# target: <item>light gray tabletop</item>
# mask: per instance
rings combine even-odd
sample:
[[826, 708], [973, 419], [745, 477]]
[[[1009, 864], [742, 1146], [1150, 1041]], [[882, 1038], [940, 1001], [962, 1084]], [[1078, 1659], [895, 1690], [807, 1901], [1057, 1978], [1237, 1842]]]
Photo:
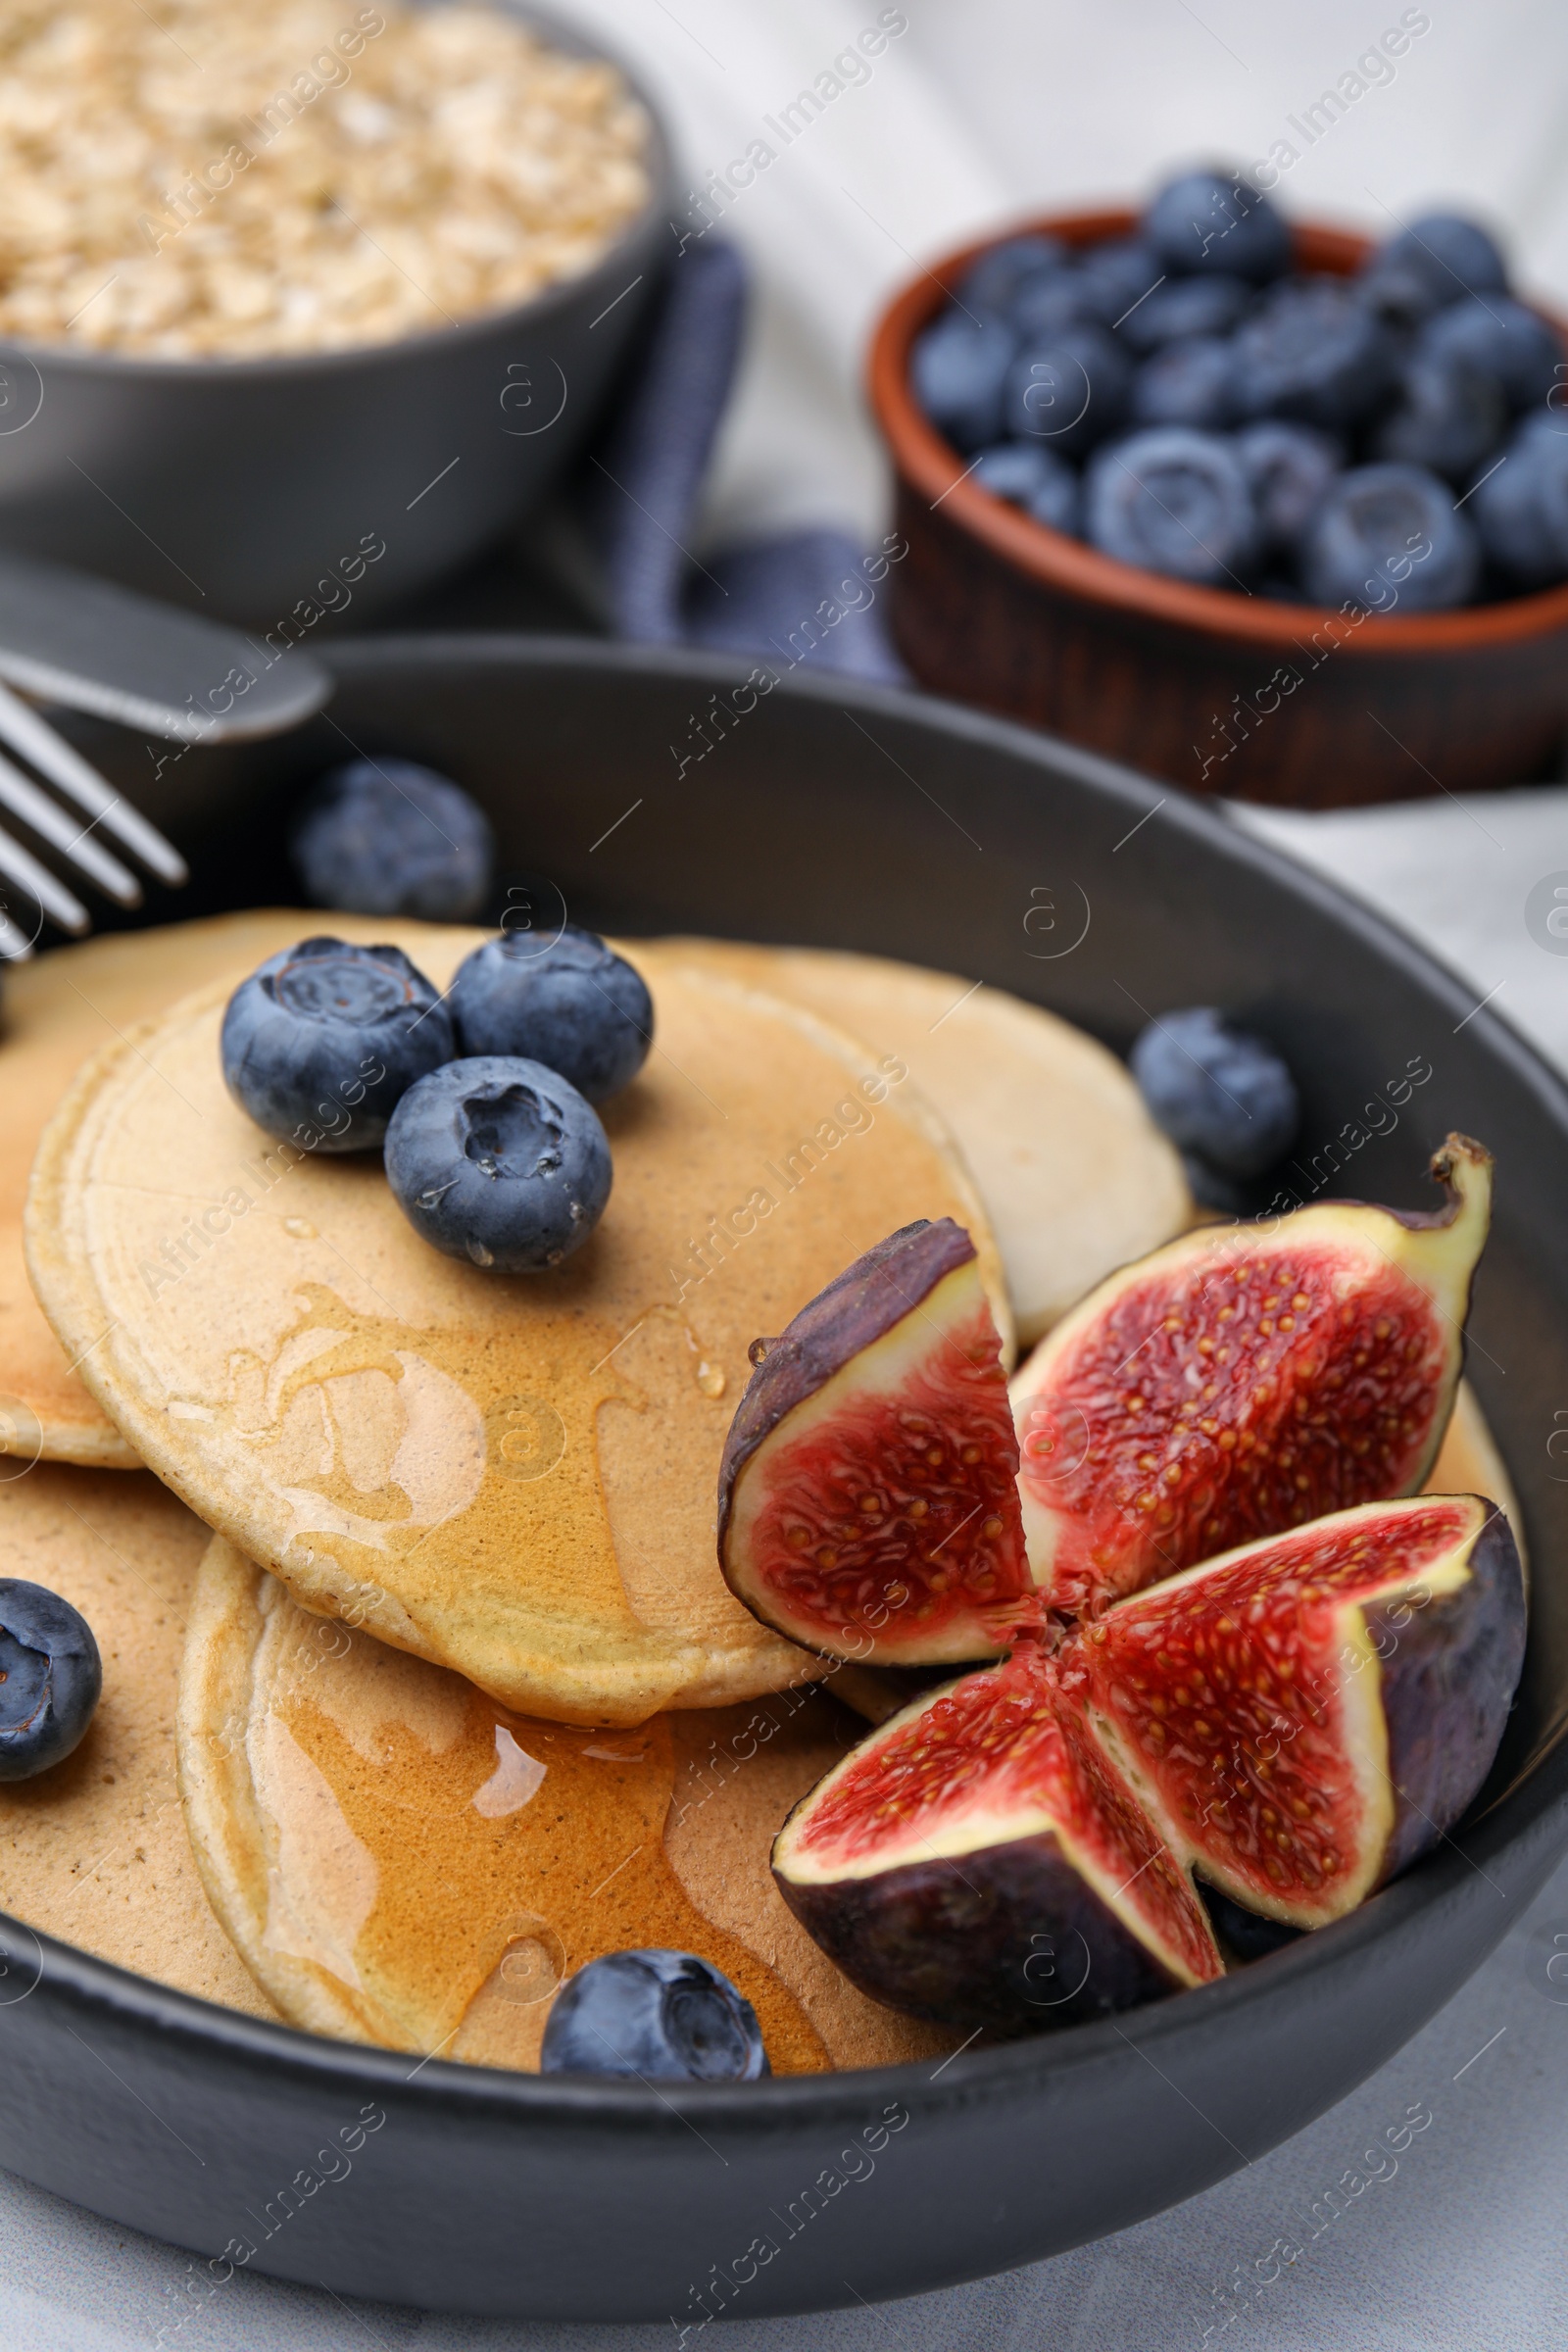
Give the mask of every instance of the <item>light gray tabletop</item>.
[[[1362, 2088], [1291, 2142], [1200, 2196], [1145, 2225], [1028, 2271], [894, 2306], [726, 2327], [728, 2352], [1561, 2352], [1568, 2340], [1568, 1866], [1455, 2000]], [[1568, 1070], [1568, 957], [1542, 944], [1526, 906], [1542, 878], [1568, 871], [1568, 791], [1553, 788], [1322, 817], [1236, 810], [1240, 820], [1383, 907]], [[0, 2173], [0, 2345], [4, 2352], [143, 2352], [179, 2312], [188, 2260]], [[406, 2345], [427, 2352], [661, 2352], [675, 2341], [667, 2323], [630, 2328], [476, 2322], [343, 2300], [238, 2273], [178, 2329], [179, 2352], [341, 2352]], [[1362, 2159], [1370, 2143], [1412, 2115], [1410, 2143], [1396, 2161]]]

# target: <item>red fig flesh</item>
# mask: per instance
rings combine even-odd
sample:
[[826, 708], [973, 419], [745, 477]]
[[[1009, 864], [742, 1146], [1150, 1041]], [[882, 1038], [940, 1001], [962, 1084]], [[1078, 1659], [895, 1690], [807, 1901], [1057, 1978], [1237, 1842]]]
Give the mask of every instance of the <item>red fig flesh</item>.
[[1218, 1975], [1221, 1963], [1192, 1883], [1194, 1871], [1252, 1911], [1303, 1928], [1339, 1917], [1451, 1828], [1480, 1787], [1497, 1747], [1523, 1656], [1524, 1599], [1517, 1551], [1500, 1511], [1463, 1495], [1367, 1505], [1242, 1549], [1116, 1605], [1065, 1639], [1054, 1656], [1027, 1641], [1008, 1661], [928, 1694], [876, 1731], [795, 1808], [774, 1845], [774, 1873], [785, 1899], [828, 1954], [873, 1998], [925, 2017], [1014, 2030], [1110, 2010]]
[[765, 1347], [732, 1423], [719, 1474], [719, 1561], [732, 1590], [764, 1623], [823, 1652], [910, 1663], [969, 1661], [1003, 1647], [1006, 1610], [1032, 1598], [1017, 1498], [1018, 1456], [998, 1335], [968, 1234], [948, 1219], [905, 1228], [859, 1259]]
[[1346, 1507], [1417, 1493], [1436, 1458], [1457, 1385], [1471, 1280], [1490, 1218], [1491, 1157], [1480, 1146], [1454, 1134], [1434, 1158], [1432, 1173], [1449, 1192], [1445, 1209], [1415, 1216], [1351, 1201], [1319, 1202], [1266, 1225], [1199, 1229], [1108, 1278], [1054, 1329], [1013, 1379], [1025, 1533], [1034, 1579], [1052, 1607], [1078, 1614], [1234, 1546]]

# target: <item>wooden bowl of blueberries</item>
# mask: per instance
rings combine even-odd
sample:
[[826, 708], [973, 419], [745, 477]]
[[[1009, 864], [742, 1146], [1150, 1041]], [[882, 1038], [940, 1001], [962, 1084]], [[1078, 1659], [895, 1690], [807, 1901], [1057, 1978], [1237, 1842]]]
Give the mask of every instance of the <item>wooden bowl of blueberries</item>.
[[1019, 716], [1197, 792], [1312, 808], [1361, 804], [1531, 781], [1559, 773], [1568, 707], [1568, 332], [1511, 291], [1504, 257], [1483, 226], [1446, 211], [1416, 217], [1383, 243], [1287, 219], [1245, 179], [1205, 170], [1170, 180], [1146, 208], [1054, 217], [951, 254], [900, 293], [881, 320], [870, 357], [870, 400], [896, 465], [899, 524], [909, 550], [889, 580], [898, 650], [927, 689]]

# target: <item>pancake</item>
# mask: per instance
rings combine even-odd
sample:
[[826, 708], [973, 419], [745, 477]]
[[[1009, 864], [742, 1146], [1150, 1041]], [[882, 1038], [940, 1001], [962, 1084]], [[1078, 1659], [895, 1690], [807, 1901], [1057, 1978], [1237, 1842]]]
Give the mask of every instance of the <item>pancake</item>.
[[504, 1711], [457, 1677], [302, 1610], [280, 1584], [216, 1538], [199, 1575], [179, 1691], [179, 1770], [197, 1860], [214, 1905], [254, 1976], [289, 2020], [318, 2033], [532, 2071], [550, 2003], [562, 1978], [606, 1951], [651, 1945], [696, 1950], [726, 1973], [756, 2006], [775, 2074], [889, 2063], [952, 2048], [957, 2037], [883, 2011], [847, 1984], [784, 1907], [767, 1869], [768, 1844], [790, 1806], [848, 1749], [859, 1728], [825, 1691], [809, 1687], [743, 1708], [665, 1715], [635, 1730], [590, 1732]]
[[[138, 1468], [135, 1453], [69, 1364], [33, 1297], [23, 1260], [23, 1215], [29, 1171], [39, 1136], [82, 1061], [137, 1023], [223, 973], [239, 976], [307, 928], [311, 919], [295, 911], [264, 910], [87, 941], [7, 967], [0, 1030], [0, 1452], [107, 1468]], [[362, 923], [352, 936], [373, 937], [373, 927]]]
[[951, 975], [860, 955], [687, 940], [653, 942], [651, 953], [730, 975], [836, 1020], [880, 1052], [897, 1053], [956, 1138], [974, 1176], [1000, 1249], [1021, 1345], [1031, 1346], [1102, 1277], [1186, 1229], [1194, 1212], [1179, 1155], [1152, 1123], [1124, 1063], [1082, 1030], [1008, 994]]
[[[963, 1164], [893, 1057], [873, 1058], [808, 1014], [707, 974], [662, 967], [655, 975], [659, 1039], [642, 1074], [605, 1109], [616, 1178], [604, 1222], [575, 1256], [551, 1274], [499, 1278], [440, 1255], [411, 1231], [374, 1157], [312, 1158], [269, 1143], [227, 1097], [217, 1056], [223, 987], [130, 1034], [84, 1070], [41, 1140], [27, 1210], [28, 1268], [47, 1316], [88, 1387], [135, 1449], [212, 1527], [283, 1579], [305, 1604], [466, 1676], [504, 1705], [564, 1722], [636, 1724], [662, 1708], [729, 1704], [823, 1670], [753, 1618], [722, 1585], [712, 1544], [717, 1462], [755, 1337], [774, 1333], [859, 1251], [911, 1218], [952, 1215], [973, 1231], [1004, 1329], [1007, 1309], [985, 1218]], [[381, 925], [443, 986], [474, 933]]]
[[1446, 1434], [1423, 1492], [1431, 1494], [1477, 1494], [1499, 1504], [1513, 1532], [1522, 1566], [1528, 1575], [1528, 1557], [1523, 1517], [1513, 1485], [1474, 1392], [1467, 1381], [1461, 1380]]
[[65, 1762], [33, 1780], [0, 1786], [0, 1908], [41, 1932], [177, 1989], [270, 2019], [279, 2014], [242, 1964], [209, 1907], [191, 1853], [175, 1775], [174, 1718], [179, 1663], [197, 1570], [210, 1534], [173, 1496], [147, 1474], [114, 1475], [43, 1465], [0, 1481], [0, 1556], [6, 1574], [43, 1584], [78, 1607], [92, 1628], [104, 1660], [103, 1695], [84, 1740]]

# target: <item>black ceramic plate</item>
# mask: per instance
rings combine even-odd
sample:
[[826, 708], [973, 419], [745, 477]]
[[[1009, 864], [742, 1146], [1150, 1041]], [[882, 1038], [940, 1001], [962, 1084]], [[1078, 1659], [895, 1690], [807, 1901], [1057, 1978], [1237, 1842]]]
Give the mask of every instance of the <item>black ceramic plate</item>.
[[564, 642], [387, 640], [335, 650], [339, 699], [308, 735], [190, 770], [223, 819], [198, 851], [195, 895], [158, 913], [254, 902], [282, 889], [273, 787], [360, 745], [425, 756], [477, 793], [496, 820], [509, 881], [564, 893], [573, 914], [630, 932], [677, 929], [873, 950], [980, 978], [1050, 1005], [1119, 1046], [1157, 1008], [1212, 1001], [1247, 1014], [1284, 1046], [1304, 1089], [1302, 1169], [1325, 1171], [1361, 1109], [1410, 1067], [1431, 1067], [1388, 1134], [1351, 1154], [1329, 1189], [1414, 1205], [1429, 1151], [1451, 1125], [1485, 1138], [1498, 1158], [1497, 1221], [1478, 1284], [1469, 1368], [1523, 1495], [1534, 1564], [1534, 1618], [1523, 1690], [1494, 1778], [1464, 1829], [1356, 1914], [1213, 1985], [1109, 2021], [908, 2069], [661, 2091], [496, 2074], [323, 2041], [205, 2005], [12, 1927], [0, 1988], [0, 2163], [120, 2221], [200, 2250], [220, 2283], [243, 2246], [253, 2268], [353, 2293], [481, 2313], [608, 2320], [760, 2316], [908, 2293], [1029, 2262], [1159, 2211], [1264, 2152], [1345, 2095], [1421, 2027], [1495, 1944], [1568, 1845], [1568, 1531], [1546, 1446], [1568, 1393], [1568, 1224], [1561, 1212], [1568, 1093], [1512, 1034], [1408, 942], [1200, 808], [1072, 750], [978, 715], [830, 682], [735, 693], [737, 673], [690, 660]]

